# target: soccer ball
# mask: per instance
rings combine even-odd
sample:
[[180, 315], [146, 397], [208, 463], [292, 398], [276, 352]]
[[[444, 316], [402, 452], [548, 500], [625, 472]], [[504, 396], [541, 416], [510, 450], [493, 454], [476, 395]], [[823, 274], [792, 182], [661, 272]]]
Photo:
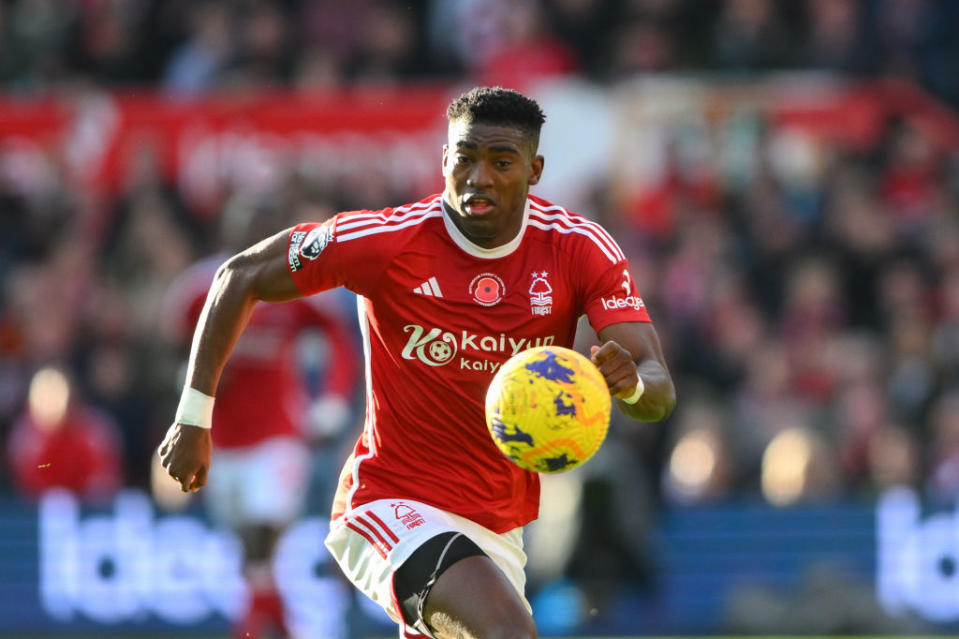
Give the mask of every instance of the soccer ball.
[[522, 468], [536, 472], [551, 473], [566, 471], [582, 464], [596, 452], [604, 440], [609, 426], [611, 399], [605, 379], [593, 363], [580, 353], [563, 347], [543, 346], [525, 350], [508, 359], [497, 372], [488, 389], [485, 405], [486, 422], [494, 443], [505, 455]]

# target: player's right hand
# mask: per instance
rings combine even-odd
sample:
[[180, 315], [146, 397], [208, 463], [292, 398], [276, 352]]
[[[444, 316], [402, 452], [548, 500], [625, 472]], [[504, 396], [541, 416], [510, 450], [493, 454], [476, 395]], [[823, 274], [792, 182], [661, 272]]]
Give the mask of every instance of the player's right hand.
[[617, 342], [609, 340], [601, 346], [593, 345], [591, 349], [591, 360], [603, 375], [613, 397], [622, 398], [629, 397], [636, 389], [638, 381], [637, 365], [632, 354]]
[[211, 460], [212, 442], [210, 429], [175, 423], [169, 428], [163, 441], [158, 449], [161, 464], [172, 478], [179, 483], [183, 492], [195, 492], [206, 484]]

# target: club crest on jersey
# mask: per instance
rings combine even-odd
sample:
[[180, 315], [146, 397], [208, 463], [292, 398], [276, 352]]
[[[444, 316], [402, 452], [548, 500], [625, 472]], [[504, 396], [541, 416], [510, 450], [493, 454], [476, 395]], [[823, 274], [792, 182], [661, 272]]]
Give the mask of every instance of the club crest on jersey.
[[534, 315], [543, 316], [551, 314], [553, 300], [551, 294], [553, 290], [548, 280], [548, 272], [544, 271], [531, 273], [531, 284], [528, 292], [530, 296], [531, 312]]
[[469, 292], [472, 296], [474, 301], [479, 304], [485, 306], [491, 306], [495, 305], [501, 301], [505, 293], [505, 286], [501, 278], [494, 274], [490, 273], [483, 273], [473, 278], [469, 286]]

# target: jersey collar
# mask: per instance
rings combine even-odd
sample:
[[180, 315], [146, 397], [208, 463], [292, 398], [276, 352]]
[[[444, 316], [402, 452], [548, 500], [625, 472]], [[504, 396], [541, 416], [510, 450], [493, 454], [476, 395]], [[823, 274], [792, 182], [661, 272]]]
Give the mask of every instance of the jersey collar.
[[442, 200], [444, 225], [449, 236], [460, 249], [473, 256], [484, 259], [492, 259], [504, 257], [514, 252], [522, 242], [529, 219], [530, 209], [530, 202], [527, 198], [520, 230], [514, 238], [504, 245], [488, 249], [477, 245], [467, 238], [456, 226], [451, 220], [449, 206], [446, 201], [444, 192]]

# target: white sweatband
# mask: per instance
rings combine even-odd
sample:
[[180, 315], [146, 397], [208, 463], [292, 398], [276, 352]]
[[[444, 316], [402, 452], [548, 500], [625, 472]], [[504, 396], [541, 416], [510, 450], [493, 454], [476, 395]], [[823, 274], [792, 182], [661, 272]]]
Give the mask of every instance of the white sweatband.
[[214, 397], [209, 396], [187, 385], [184, 389], [176, 412], [175, 423], [195, 426], [207, 429], [212, 428], [212, 415], [214, 403]]
[[622, 398], [622, 401], [628, 404], [635, 404], [643, 395], [645, 390], [645, 386], [643, 381], [641, 377], [637, 375], [637, 384], [635, 390], [631, 396], [627, 398]]

